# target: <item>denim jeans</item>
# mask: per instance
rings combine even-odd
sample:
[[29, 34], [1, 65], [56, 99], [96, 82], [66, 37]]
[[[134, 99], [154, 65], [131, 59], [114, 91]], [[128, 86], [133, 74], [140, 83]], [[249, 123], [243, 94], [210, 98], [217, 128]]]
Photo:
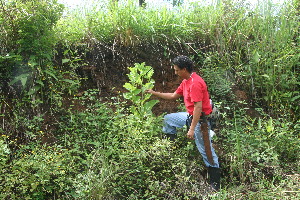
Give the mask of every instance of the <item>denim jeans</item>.
[[[176, 134], [177, 132], [176, 128], [182, 128], [185, 124], [186, 126], [186, 121], [188, 114], [187, 112], [177, 112], [179, 113], [174, 113], [168, 114], [164, 116], [164, 121], [163, 132], [167, 134]], [[209, 135], [210, 140], [210, 144], [212, 152], [213, 159], [215, 164], [213, 165], [210, 164], [206, 155], [203, 138], [202, 139], [202, 134], [200, 128], [200, 123], [199, 121], [197, 125], [195, 128], [194, 136], [196, 145], [199, 151], [203, 158], [204, 162], [207, 167], [214, 167], [219, 168], [218, 158], [212, 145], [211, 141], [211, 137]]]

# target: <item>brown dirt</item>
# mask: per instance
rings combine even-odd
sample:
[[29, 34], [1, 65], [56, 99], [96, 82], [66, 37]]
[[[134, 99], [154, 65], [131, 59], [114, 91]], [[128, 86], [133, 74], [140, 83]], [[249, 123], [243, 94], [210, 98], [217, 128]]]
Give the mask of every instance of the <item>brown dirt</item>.
[[[145, 64], [153, 67], [155, 84], [154, 90], [164, 92], [174, 92], [179, 85], [181, 81], [174, 73], [173, 69], [171, 67], [171, 60], [178, 55], [183, 54], [189, 55], [189, 54], [193, 53], [186, 49], [184, 54], [182, 47], [170, 49], [170, 56], [165, 56], [165, 49], [161, 46], [151, 46], [146, 44], [146, 45], [135, 47], [114, 47], [114, 49], [99, 45], [96, 45], [95, 51], [91, 57], [85, 60], [89, 60], [89, 64], [86, 66], [79, 69], [78, 72], [82, 77], [89, 78], [84, 83], [78, 95], [82, 94], [83, 91], [95, 88], [99, 89], [99, 99], [106, 101], [108, 98], [117, 96], [127, 91], [123, 86], [128, 80], [127, 73], [129, 72], [127, 67], [133, 67], [135, 63], [140, 63], [145, 62]], [[176, 112], [180, 103], [175, 101], [170, 101], [159, 99], [160, 101], [153, 109], [154, 113], [156, 114]]]

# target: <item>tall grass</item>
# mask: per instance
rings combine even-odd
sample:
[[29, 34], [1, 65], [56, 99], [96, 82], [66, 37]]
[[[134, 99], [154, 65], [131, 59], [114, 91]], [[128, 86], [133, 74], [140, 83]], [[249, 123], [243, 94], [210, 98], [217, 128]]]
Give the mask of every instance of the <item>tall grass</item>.
[[[85, 32], [85, 34], [91, 34], [100, 41], [111, 42], [117, 39], [123, 44], [134, 45], [140, 42], [150, 42], [148, 41], [159, 42], [163, 39], [194, 39], [198, 34], [198, 29], [205, 30], [204, 26], [208, 26], [215, 23], [214, 15], [210, 15], [211, 12], [219, 12], [209, 7], [204, 7], [200, 17], [195, 13], [198, 5], [194, 7], [178, 7], [171, 9], [166, 7], [145, 9], [137, 6], [133, 1], [128, 1], [128, 3], [116, 5], [114, 4], [110, 4], [105, 8], [96, 4], [89, 14], [84, 16], [83, 10], [73, 10], [68, 17], [62, 19], [59, 30], [64, 32], [65, 26], [69, 27], [77, 24], [79, 29], [83, 26], [90, 32]], [[203, 20], [203, 17], [208, 17], [210, 21]], [[75, 41], [80, 41], [80, 36]], [[64, 38], [68, 39], [68, 34]], [[210, 16], [204, 16], [208, 14]]]

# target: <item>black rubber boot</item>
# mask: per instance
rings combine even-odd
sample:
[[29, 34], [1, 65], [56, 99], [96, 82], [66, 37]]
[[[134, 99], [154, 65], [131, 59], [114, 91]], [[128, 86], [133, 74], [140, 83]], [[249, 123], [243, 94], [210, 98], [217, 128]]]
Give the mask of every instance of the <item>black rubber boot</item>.
[[175, 140], [177, 136], [176, 134], [165, 134], [165, 138], [170, 140], [171, 141], [175, 141]]
[[208, 168], [208, 172], [210, 180], [210, 184], [213, 189], [217, 191], [220, 189], [220, 183], [221, 173], [220, 168], [210, 167]]

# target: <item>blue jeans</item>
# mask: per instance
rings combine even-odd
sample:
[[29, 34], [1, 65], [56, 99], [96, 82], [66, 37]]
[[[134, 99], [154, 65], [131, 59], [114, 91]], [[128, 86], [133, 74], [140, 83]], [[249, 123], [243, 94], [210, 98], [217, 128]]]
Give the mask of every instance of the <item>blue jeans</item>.
[[[186, 126], [186, 121], [188, 114], [187, 112], [177, 112], [179, 113], [174, 113], [168, 114], [164, 116], [164, 121], [163, 132], [167, 134], [176, 134], [177, 132], [176, 128], [182, 128], [185, 124]], [[202, 139], [202, 134], [200, 128], [200, 123], [199, 121], [196, 127], [195, 126], [195, 131], [194, 136], [196, 145], [199, 151], [203, 158], [204, 162], [207, 167], [214, 167], [219, 168], [218, 158], [213, 147], [212, 146], [211, 139], [209, 136], [210, 140], [210, 144], [212, 152], [213, 159], [215, 164], [213, 166], [210, 164], [206, 155], [203, 138]]]

